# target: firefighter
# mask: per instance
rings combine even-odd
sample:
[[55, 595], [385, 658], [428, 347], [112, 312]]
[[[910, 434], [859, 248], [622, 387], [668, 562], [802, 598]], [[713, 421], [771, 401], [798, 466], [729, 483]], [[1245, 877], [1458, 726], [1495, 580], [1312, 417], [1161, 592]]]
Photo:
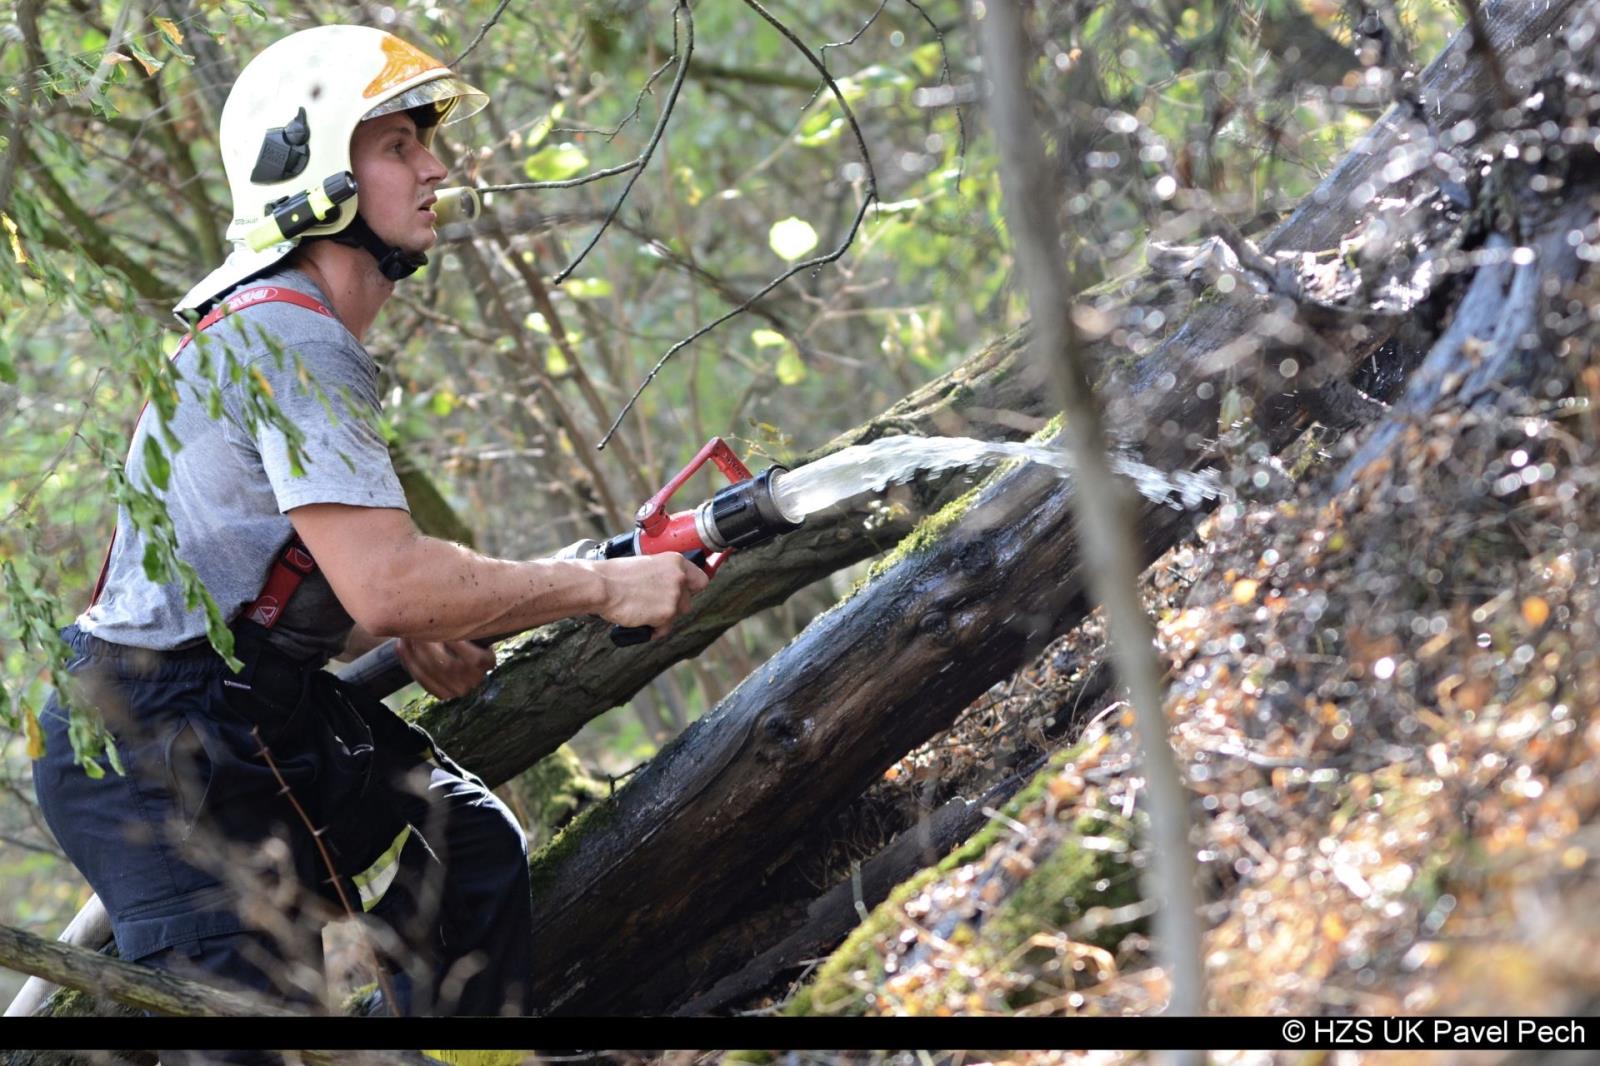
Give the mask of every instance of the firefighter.
[[421, 732], [323, 670], [328, 660], [398, 636], [401, 661], [428, 692], [450, 698], [471, 691], [495, 660], [472, 640], [588, 613], [663, 634], [707, 579], [678, 553], [614, 560], [499, 561], [416, 530], [378, 427], [377, 368], [362, 342], [397, 285], [420, 267], [435, 241], [435, 194], [447, 172], [429, 148], [438, 126], [477, 112], [488, 98], [423, 51], [375, 27], [325, 26], [298, 32], [266, 48], [242, 70], [221, 114], [221, 149], [233, 205], [231, 256], [182, 298], [176, 311], [196, 326], [174, 359], [180, 382], [164, 489], [151, 478], [146, 441], [159, 430], [148, 410], [135, 430], [125, 472], [166, 504], [181, 561], [192, 567], [228, 620], [243, 669], [235, 674], [207, 641], [206, 615], [176, 583], [154, 583], [144, 572], [145, 535], [122, 510], [93, 603], [63, 634], [75, 653], [70, 670], [107, 722], [126, 772], [92, 776], [73, 763], [66, 711], [54, 697], [42, 717], [48, 743], [34, 775], [42, 809], [60, 843], [105, 904], [122, 958], [166, 970], [192, 972], [294, 1001], [317, 1002], [321, 921], [355, 894], [351, 882], [402, 837], [396, 880], [371, 912], [400, 1015], [528, 1013], [531, 920], [525, 839], [505, 806]]

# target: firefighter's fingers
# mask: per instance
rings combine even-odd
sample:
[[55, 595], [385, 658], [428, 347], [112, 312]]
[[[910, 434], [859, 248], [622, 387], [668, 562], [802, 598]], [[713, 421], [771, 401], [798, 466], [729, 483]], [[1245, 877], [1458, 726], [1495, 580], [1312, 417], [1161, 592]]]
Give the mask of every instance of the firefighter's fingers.
[[460, 697], [472, 691], [495, 662], [493, 653], [470, 642], [436, 642], [402, 639], [397, 648], [403, 665], [417, 682], [432, 695], [446, 699]]
[[447, 647], [453, 649], [465, 667], [478, 671], [479, 679], [498, 664], [493, 648], [486, 648], [471, 641], [447, 642]]
[[709, 576], [698, 566], [691, 562], [685, 556], [678, 556], [684, 563], [682, 570], [690, 595], [697, 593], [705, 588], [709, 581]]

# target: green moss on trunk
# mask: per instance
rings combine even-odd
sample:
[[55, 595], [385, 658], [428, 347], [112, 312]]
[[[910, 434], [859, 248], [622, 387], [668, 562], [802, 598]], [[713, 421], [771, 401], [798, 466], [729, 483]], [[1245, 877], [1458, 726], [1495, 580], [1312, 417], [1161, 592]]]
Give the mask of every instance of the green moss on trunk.
[[617, 815], [618, 807], [614, 799], [609, 798], [583, 811], [546, 845], [531, 855], [529, 861], [532, 896], [536, 901], [541, 894], [553, 886], [567, 860], [578, 851], [586, 837], [594, 830], [610, 823]]
[[[1106, 850], [1081, 848], [1076, 842], [1084, 837], [1105, 835], [1113, 832], [1099, 819], [1081, 818], [1072, 828], [1072, 837], [1062, 842], [980, 928], [964, 924], [951, 938], [971, 942], [977, 960], [995, 961], [1011, 954], [1032, 935], [1045, 929], [1059, 929], [1082, 918], [1091, 907], [1118, 907], [1137, 899], [1136, 880], [1120, 857]], [[1008, 829], [1005, 823], [1041, 800], [1051, 780], [1079, 755], [1079, 746], [1060, 751], [1005, 807], [1003, 819], [995, 819], [934, 867], [926, 868], [896, 887], [820, 968], [812, 982], [797, 993], [784, 1010], [789, 1016], [862, 1015], [868, 1008], [860, 989], [880, 984], [885, 977], [878, 939], [899, 931], [903, 907], [939, 879], [966, 864], [981, 859]], [[1127, 926], [1104, 927], [1086, 937], [1090, 942], [1112, 944], [1127, 932]]]

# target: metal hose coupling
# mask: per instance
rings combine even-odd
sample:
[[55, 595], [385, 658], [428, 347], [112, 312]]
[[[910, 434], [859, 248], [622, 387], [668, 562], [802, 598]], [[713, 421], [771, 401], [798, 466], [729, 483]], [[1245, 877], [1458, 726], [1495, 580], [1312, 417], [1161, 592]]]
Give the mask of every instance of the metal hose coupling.
[[777, 480], [789, 470], [781, 465], [772, 465], [757, 476], [723, 488], [695, 510], [696, 533], [709, 550], [718, 551], [753, 547], [800, 527], [804, 517], [795, 518], [785, 514], [775, 501], [773, 490]]

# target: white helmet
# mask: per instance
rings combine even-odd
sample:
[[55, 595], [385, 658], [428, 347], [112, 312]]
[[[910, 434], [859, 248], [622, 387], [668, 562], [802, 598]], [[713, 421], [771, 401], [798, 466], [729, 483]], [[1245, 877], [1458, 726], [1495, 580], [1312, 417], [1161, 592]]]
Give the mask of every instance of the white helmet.
[[[201, 311], [223, 293], [274, 265], [306, 237], [341, 233], [356, 219], [357, 197], [331, 206], [315, 192], [352, 169], [349, 144], [359, 122], [393, 112], [416, 110], [422, 143], [430, 145], [434, 126], [474, 114], [489, 102], [487, 95], [453, 75], [443, 63], [386, 31], [364, 26], [330, 25], [299, 31], [267, 47], [244, 68], [229, 94], [221, 116], [221, 150], [232, 199], [232, 219], [225, 234], [235, 247], [227, 261], [187, 294], [174, 311]], [[275, 208], [310, 191], [320, 221], [286, 239], [253, 250], [248, 238], [271, 220]]]

